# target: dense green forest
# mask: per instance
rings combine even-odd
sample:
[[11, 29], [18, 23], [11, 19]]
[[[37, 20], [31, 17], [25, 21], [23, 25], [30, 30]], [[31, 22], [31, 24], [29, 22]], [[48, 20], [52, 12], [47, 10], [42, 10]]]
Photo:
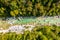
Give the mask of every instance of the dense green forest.
[[18, 16], [53, 16], [60, 15], [60, 1], [58, 0], [0, 0], [0, 17], [5, 17]]

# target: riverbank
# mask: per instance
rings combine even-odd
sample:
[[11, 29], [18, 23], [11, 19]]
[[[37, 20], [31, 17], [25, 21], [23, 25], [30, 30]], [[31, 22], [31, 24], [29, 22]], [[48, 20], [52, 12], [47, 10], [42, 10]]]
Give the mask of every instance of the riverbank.
[[[20, 30], [22, 29], [26, 29], [22, 27], [23, 28], [19, 28], [21, 29], [17, 32], [15, 27], [14, 28], [12, 27], [11, 31], [3, 34], [4, 33], [0, 33], [0, 40], [60, 40], [60, 27], [58, 26], [53, 25], [55, 26], [35, 26], [35, 28], [33, 28], [30, 32], [29, 29], [25, 31], [26, 30]], [[16, 32], [10, 32], [14, 30], [15, 30]], [[22, 31], [24, 33], [18, 33]]]

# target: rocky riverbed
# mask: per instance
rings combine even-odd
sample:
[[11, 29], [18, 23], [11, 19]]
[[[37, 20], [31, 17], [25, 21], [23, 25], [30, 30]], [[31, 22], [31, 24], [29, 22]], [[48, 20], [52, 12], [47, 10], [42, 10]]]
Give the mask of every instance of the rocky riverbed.
[[22, 35], [24, 31], [28, 31], [27, 30], [31, 32], [32, 30], [35, 26], [31, 25], [14, 25], [16, 26], [12, 26], [5, 30], [2, 29], [4, 28], [0, 29], [0, 33], [4, 33], [11, 32], [22, 33]]
[[[37, 17], [32, 18], [28, 17], [30, 18], [20, 18], [20, 17], [17, 19], [9, 18], [4, 21], [2, 21], [4, 20], [0, 21], [0, 33], [15, 32], [18, 33], [22, 33], [27, 30], [32, 31], [33, 28], [37, 25], [51, 25], [49, 26], [54, 25], [60, 26], [60, 17], [55, 17], [57, 16], [53, 17], [39, 17], [35, 18]], [[6, 28], [8, 29], [3, 29]], [[18, 21], [18, 19], [19, 19], [19, 20]]]

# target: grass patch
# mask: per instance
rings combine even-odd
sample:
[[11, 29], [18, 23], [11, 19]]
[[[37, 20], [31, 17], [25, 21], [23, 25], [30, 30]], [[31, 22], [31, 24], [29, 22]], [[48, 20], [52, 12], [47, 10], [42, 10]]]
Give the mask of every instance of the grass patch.
[[12, 26], [6, 22], [8, 21], [4, 21], [0, 20], [0, 28], [6, 29], [10, 27], [8, 26]]

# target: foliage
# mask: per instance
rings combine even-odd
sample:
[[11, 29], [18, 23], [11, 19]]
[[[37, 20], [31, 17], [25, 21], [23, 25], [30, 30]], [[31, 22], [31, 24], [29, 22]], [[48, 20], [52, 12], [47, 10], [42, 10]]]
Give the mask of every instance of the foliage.
[[[0, 16], [4, 17], [9, 16], [53, 16], [60, 15], [60, 10], [59, 12], [60, 8], [60, 1], [58, 0], [0, 0]], [[14, 11], [15, 11], [15, 12], [14, 13]]]
[[1, 32], [0, 36], [0, 40], [60, 40], [60, 26], [36, 26], [31, 32], [29, 31], [25, 31], [24, 34], [20, 34], [12, 33], [9, 32], [9, 33], [2, 34]]

